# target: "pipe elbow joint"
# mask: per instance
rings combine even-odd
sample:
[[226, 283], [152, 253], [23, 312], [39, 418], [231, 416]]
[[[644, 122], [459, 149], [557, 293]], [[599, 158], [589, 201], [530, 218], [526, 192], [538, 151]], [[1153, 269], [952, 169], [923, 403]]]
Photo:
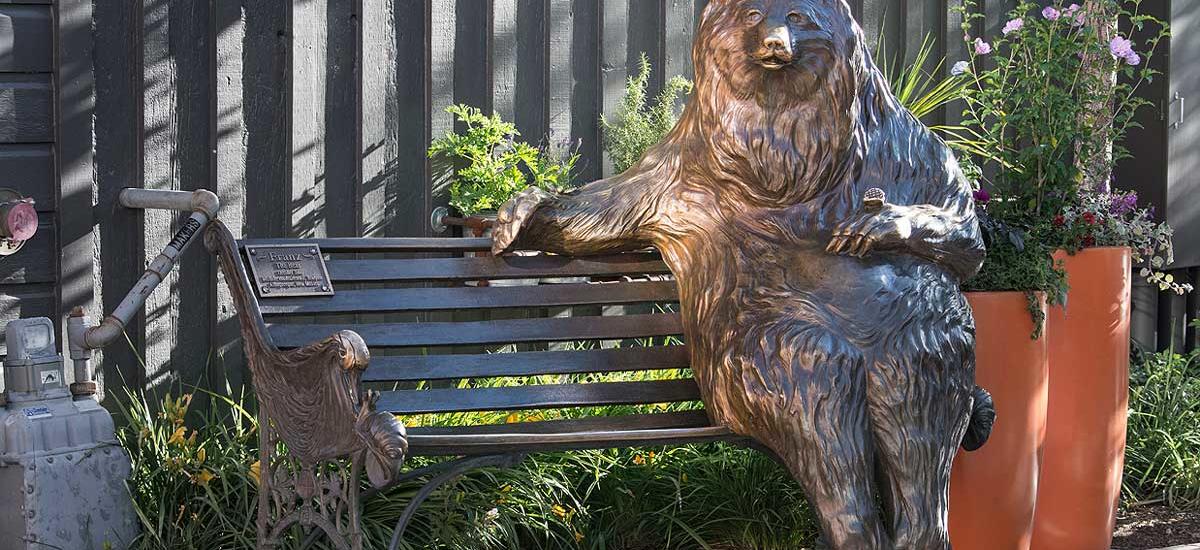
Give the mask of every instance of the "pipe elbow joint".
[[220, 201], [218, 196], [210, 190], [204, 189], [200, 189], [193, 192], [191, 202], [192, 210], [202, 212], [211, 220], [216, 218], [220, 207]]

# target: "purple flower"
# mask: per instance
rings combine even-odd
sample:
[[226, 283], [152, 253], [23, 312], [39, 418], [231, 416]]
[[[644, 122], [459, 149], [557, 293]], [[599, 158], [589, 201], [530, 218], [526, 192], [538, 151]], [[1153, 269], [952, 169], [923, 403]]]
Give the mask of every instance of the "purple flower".
[[1063, 15], [1069, 17], [1075, 15], [1080, 9], [1080, 5], [1074, 3], [1067, 7], [1063, 12]]
[[1126, 59], [1133, 53], [1134, 55], [1132, 43], [1129, 39], [1118, 36], [1113, 38], [1110, 44], [1110, 51], [1113, 56], [1117, 58]]
[[976, 202], [982, 204], [986, 204], [991, 198], [990, 193], [985, 189], [981, 188], [974, 191], [972, 195]]
[[1042, 15], [1046, 20], [1054, 21], [1060, 18], [1061, 12], [1057, 9], [1052, 6], [1048, 6], [1042, 11]]
[[1007, 35], [1011, 33], [1021, 29], [1023, 26], [1023, 18], [1014, 18], [1006, 23], [1002, 30], [1002, 35]]
[[991, 53], [992, 49], [991, 45], [980, 38], [976, 38], [974, 42], [975, 53], [978, 55], [987, 55]]
[[1124, 58], [1127, 64], [1135, 66], [1140, 65], [1141, 61], [1140, 55], [1135, 52], [1131, 52], [1129, 55]]
[[1109, 209], [1110, 213], [1118, 216], [1127, 214], [1136, 210], [1138, 197], [1136, 193], [1131, 193], [1124, 195], [1116, 195], [1112, 196]]
[[968, 73], [970, 70], [970, 63], [967, 61], [958, 61], [952, 66], [951, 71], [951, 76], [959, 76]]

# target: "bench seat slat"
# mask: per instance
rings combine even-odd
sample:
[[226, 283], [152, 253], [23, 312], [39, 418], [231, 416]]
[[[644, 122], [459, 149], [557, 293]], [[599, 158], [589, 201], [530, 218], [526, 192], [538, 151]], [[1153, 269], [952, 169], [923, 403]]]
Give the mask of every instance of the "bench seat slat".
[[410, 435], [432, 436], [447, 435], [463, 437], [478, 435], [517, 434], [556, 434], [598, 431], [618, 431], [666, 429], [703, 428], [712, 426], [705, 410], [687, 410], [681, 411], [619, 415], [615, 416], [595, 416], [573, 419], [548, 420], [497, 424], [480, 424], [472, 425], [411, 427], [407, 430]]
[[645, 446], [670, 446], [725, 441], [749, 442], [744, 438], [739, 437], [723, 427], [702, 427], [697, 428], [637, 430], [619, 431], [587, 431], [576, 433], [552, 434], [460, 435], [411, 435], [408, 440], [410, 452], [415, 455], [428, 456], [467, 455], [489, 455], [519, 452], [519, 453]]
[[382, 392], [376, 408], [399, 414], [413, 414], [459, 412], [520, 410], [608, 405], [630, 405], [683, 402], [700, 400], [699, 391], [693, 379], [674, 380], [518, 386], [493, 388], [403, 390]]
[[401, 288], [338, 291], [334, 296], [293, 298], [263, 299], [261, 306], [264, 315], [368, 313], [566, 306], [574, 305], [627, 304], [646, 302], [672, 302], [678, 300], [678, 292], [674, 281], [649, 281], [621, 283], [543, 285], [507, 287]]
[[578, 258], [552, 255], [450, 258], [372, 259], [332, 259], [326, 262], [331, 280], [335, 282], [436, 281], [462, 281], [466, 280], [588, 276], [606, 276], [671, 273], [657, 253], [628, 253], [623, 254]]
[[323, 252], [349, 253], [396, 252], [410, 253], [433, 252], [444, 252], [459, 253], [469, 251], [489, 251], [493, 240], [489, 238], [315, 238], [311, 239], [301, 238], [270, 238], [268, 239], [246, 239], [238, 241], [239, 247], [250, 246], [278, 245], [301, 246], [315, 244], [319, 246]]
[[492, 377], [502, 377], [680, 369], [689, 367], [689, 356], [685, 346], [655, 346], [576, 351], [551, 351], [456, 355], [379, 356], [372, 358], [369, 368], [363, 374], [363, 382], [415, 381]]
[[452, 345], [500, 344], [519, 342], [544, 342], [577, 341], [665, 336], [681, 334], [680, 314], [674, 313], [637, 315], [522, 319], [458, 322], [343, 324], [284, 325], [269, 323], [268, 328], [276, 344], [283, 348], [301, 347], [321, 340], [340, 330], [353, 330], [363, 337], [368, 346], [389, 347], [414, 347]]

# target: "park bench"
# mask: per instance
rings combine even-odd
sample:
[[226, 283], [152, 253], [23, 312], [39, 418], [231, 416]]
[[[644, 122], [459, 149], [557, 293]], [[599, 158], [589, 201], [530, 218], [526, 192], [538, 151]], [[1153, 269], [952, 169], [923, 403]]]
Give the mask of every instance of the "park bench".
[[[244, 339], [268, 350], [311, 350], [259, 354], [246, 345], [254, 386], [260, 401], [260, 426], [295, 432], [312, 447], [336, 434], [353, 433], [353, 420], [366, 414], [355, 410], [322, 410], [329, 418], [312, 419], [313, 410], [268, 416], [261, 404], [280, 391], [264, 386], [286, 384], [288, 377], [305, 377], [301, 361], [317, 374], [293, 384], [288, 391], [320, 394], [321, 384], [346, 384], [351, 399], [320, 406], [344, 409], [373, 401], [377, 410], [402, 415], [576, 409], [568, 420], [536, 420], [450, 427], [411, 427], [407, 431], [407, 456], [446, 456], [455, 458], [376, 482], [380, 485], [419, 478], [428, 480], [398, 520], [393, 534], [393, 548], [416, 509], [434, 489], [473, 467], [513, 465], [531, 452], [721, 442], [749, 443], [712, 424], [702, 409], [638, 412], [619, 416], [595, 416], [587, 407], [695, 402], [700, 398], [694, 379], [577, 383], [568, 375], [686, 368], [690, 364], [686, 346], [575, 346], [560, 344], [666, 337], [682, 333], [679, 313], [645, 305], [678, 302], [677, 287], [657, 252], [645, 251], [582, 258], [542, 255], [491, 257], [489, 238], [322, 238], [236, 240], [218, 220], [207, 230], [206, 245], [220, 256], [225, 279], [237, 301]], [[321, 527], [339, 547], [354, 548], [358, 537], [358, 476], [366, 453], [360, 447], [334, 445], [354, 466], [335, 476], [327, 466], [302, 465], [319, 471], [316, 481], [339, 493], [343, 507], [331, 510], [350, 514], [344, 524], [321, 504], [276, 505], [274, 515], [267, 512], [268, 493], [306, 486], [269, 467], [280, 460], [270, 435], [263, 438], [259, 533], [261, 546], [293, 522]], [[244, 263], [247, 245], [316, 245], [326, 258], [327, 272], [335, 288], [334, 296], [268, 298], [257, 294]], [[496, 378], [559, 375], [555, 383], [474, 388], [457, 382]], [[585, 278], [586, 282], [511, 287], [486, 282], [506, 279]], [[519, 345], [518, 352], [492, 353], [498, 345]], [[564, 308], [575, 308], [571, 316], [563, 316]]]

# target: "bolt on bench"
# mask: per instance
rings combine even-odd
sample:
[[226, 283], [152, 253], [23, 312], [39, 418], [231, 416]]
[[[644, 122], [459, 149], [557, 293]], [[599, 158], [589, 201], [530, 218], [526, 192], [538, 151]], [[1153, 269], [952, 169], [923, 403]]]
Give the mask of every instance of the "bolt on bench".
[[[261, 476], [258, 530], [260, 547], [273, 547], [293, 524], [313, 526], [340, 548], [361, 549], [360, 499], [398, 481], [430, 477], [398, 520], [391, 543], [395, 549], [416, 509], [438, 486], [475, 467], [513, 465], [531, 452], [728, 441], [750, 443], [711, 423], [702, 409], [595, 417], [582, 410], [570, 419], [446, 427], [413, 427], [406, 433], [391, 414], [493, 412], [690, 402], [700, 399], [692, 379], [519, 385], [508, 387], [461, 387], [460, 380], [678, 369], [689, 367], [686, 346], [628, 347], [487, 353], [485, 346], [558, 343], [658, 337], [681, 334], [680, 316], [670, 312], [556, 318], [546, 311], [554, 308], [678, 302], [674, 281], [627, 281], [620, 277], [670, 273], [656, 252], [640, 252], [581, 258], [548, 255], [489, 257], [428, 257], [488, 251], [491, 239], [417, 238], [272, 239], [236, 241], [221, 221], [214, 221], [204, 238], [209, 249], [219, 255], [221, 268], [236, 302], [248, 364], [260, 406]], [[272, 297], [269, 291], [259, 299], [246, 264], [256, 247], [303, 246], [331, 257], [325, 264], [336, 293], [324, 296]], [[586, 277], [617, 282], [522, 286], [464, 285], [467, 281], [538, 278], [543, 277]], [[457, 321], [464, 311], [519, 310], [533, 313], [525, 318]], [[459, 457], [401, 474], [398, 467], [405, 455]], [[375, 489], [359, 495], [359, 476], [365, 469]], [[275, 455], [278, 441], [286, 443], [286, 456]]]

